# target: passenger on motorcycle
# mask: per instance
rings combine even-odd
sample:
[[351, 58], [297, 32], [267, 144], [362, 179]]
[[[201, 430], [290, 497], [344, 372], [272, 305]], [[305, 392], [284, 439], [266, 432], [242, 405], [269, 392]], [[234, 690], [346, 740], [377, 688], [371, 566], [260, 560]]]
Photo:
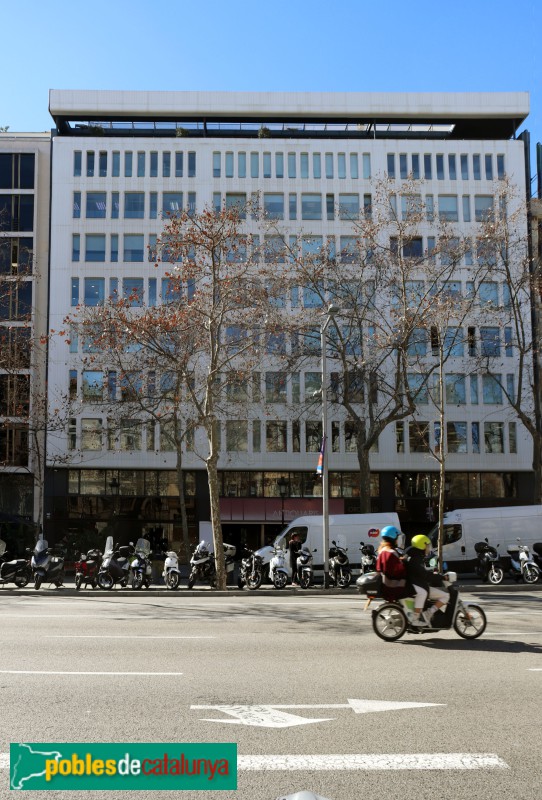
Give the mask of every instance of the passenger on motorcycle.
[[[413, 626], [424, 626], [430, 624], [432, 616], [437, 610], [446, 607], [450, 596], [447, 591], [431, 584], [441, 581], [439, 577], [433, 575], [424, 565], [424, 560], [431, 551], [431, 541], [427, 536], [417, 535], [412, 538], [410, 547], [405, 551], [404, 560], [408, 580], [415, 593], [415, 601], [414, 616], [410, 621]], [[423, 611], [424, 605], [428, 595], [435, 602], [427, 611]]]
[[397, 540], [400, 532], [393, 526], [385, 526], [381, 532], [381, 542], [377, 551], [377, 555], [376, 570], [382, 575], [382, 584], [381, 593], [385, 600], [392, 601], [405, 597], [406, 593], [406, 568], [396, 549]]

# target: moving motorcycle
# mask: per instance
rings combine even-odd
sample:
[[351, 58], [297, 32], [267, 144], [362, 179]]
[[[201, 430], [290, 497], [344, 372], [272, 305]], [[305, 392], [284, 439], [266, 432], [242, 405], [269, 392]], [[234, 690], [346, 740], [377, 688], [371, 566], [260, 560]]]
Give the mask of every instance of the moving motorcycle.
[[317, 551], [316, 547], [312, 552], [305, 544], [303, 544], [298, 554], [296, 562], [296, 566], [297, 582], [302, 589], [308, 589], [312, 582], [313, 572], [313, 553]]
[[488, 581], [495, 586], [503, 582], [504, 572], [500, 563], [500, 558], [497, 549], [489, 544], [487, 539], [474, 544], [474, 549], [478, 556], [475, 571], [484, 582]]
[[102, 553], [96, 549], [91, 549], [86, 554], [80, 553], [79, 558], [75, 563], [75, 587], [78, 592], [84, 583], [85, 588], [90, 584], [94, 590], [98, 586], [97, 579], [99, 565], [101, 563]]
[[143, 538], [139, 538], [136, 543], [135, 548], [135, 554], [131, 561], [131, 581], [132, 589], [136, 590], [140, 590], [143, 585], [148, 589], [150, 586], [151, 581], [152, 567], [150, 558], [151, 548], [149, 540]]
[[289, 576], [289, 570], [286, 561], [286, 552], [282, 547], [274, 548], [272, 550], [272, 557], [269, 564], [269, 575], [272, 582], [276, 589], [283, 589], [287, 584]]
[[58, 589], [63, 585], [65, 552], [60, 546], [50, 548], [46, 539], [39, 539], [34, 548], [31, 560], [31, 567], [33, 572], [34, 584], [34, 589], [38, 590], [44, 581], [54, 584]]
[[16, 559], [8, 560], [6, 549], [6, 542], [0, 539], [0, 585], [13, 582], [17, 587], [22, 588], [26, 586], [32, 577], [32, 572], [29, 563], [27, 559]]
[[165, 558], [164, 567], [162, 574], [167, 589], [171, 589], [174, 590], [178, 588], [180, 581], [181, 573], [179, 567], [178, 554], [173, 551], [168, 551]]
[[[208, 580], [212, 588], [216, 588], [216, 566], [214, 554], [205, 541], [201, 541], [197, 546], [190, 560], [191, 571], [188, 580], [188, 589], [191, 589], [197, 580], [204, 581]], [[233, 571], [234, 567], [234, 558], [237, 548], [233, 545], [223, 543], [226, 573]]]
[[[462, 602], [457, 584], [457, 573], [447, 572], [442, 577], [451, 597], [444, 611], [439, 610], [434, 613], [429, 624], [422, 627], [412, 625], [414, 602], [410, 596], [396, 601], [385, 601], [372, 611], [372, 627], [377, 636], [387, 642], [397, 641], [406, 633], [417, 634], [432, 634], [453, 628], [460, 637], [467, 639], [475, 639], [483, 633], [487, 623], [485, 613], [479, 605]], [[362, 576], [356, 581], [359, 591], [367, 596], [366, 609], [378, 595], [379, 597], [381, 574], [374, 572]], [[432, 601], [427, 599], [425, 609], [431, 605]]]
[[361, 564], [361, 574], [366, 574], [374, 571], [376, 568], [377, 555], [374, 546], [371, 544], [365, 544], [364, 542], [360, 542]]
[[122, 587], [126, 587], [130, 572], [130, 565], [134, 552], [134, 548], [132, 542], [128, 545], [114, 547], [113, 536], [107, 536], [103, 559], [97, 577], [97, 582], [100, 589], [107, 590], [112, 589], [117, 582]]
[[248, 555], [241, 560], [240, 571], [238, 581], [238, 586], [241, 590], [246, 585], [249, 590], [257, 590], [261, 585], [263, 579], [264, 569], [264, 561], [258, 552], [243, 548]]
[[347, 548], [340, 546], [334, 539], [329, 550], [329, 577], [331, 584], [340, 588], [347, 588], [350, 584], [352, 576], [349, 560], [347, 553]]
[[535, 584], [540, 578], [541, 572], [531, 555], [528, 545], [521, 545], [521, 541], [518, 537], [518, 545], [511, 545], [507, 547], [507, 551], [510, 557], [510, 575], [517, 581], [522, 580], [527, 584]]

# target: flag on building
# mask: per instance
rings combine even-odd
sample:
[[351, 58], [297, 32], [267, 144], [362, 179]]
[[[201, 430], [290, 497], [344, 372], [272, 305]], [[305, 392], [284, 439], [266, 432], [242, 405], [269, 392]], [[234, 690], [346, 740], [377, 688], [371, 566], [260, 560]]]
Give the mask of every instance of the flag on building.
[[326, 442], [326, 437], [325, 434], [322, 438], [317, 467], [316, 472], [317, 476], [321, 477], [323, 472], [323, 466], [325, 450]]

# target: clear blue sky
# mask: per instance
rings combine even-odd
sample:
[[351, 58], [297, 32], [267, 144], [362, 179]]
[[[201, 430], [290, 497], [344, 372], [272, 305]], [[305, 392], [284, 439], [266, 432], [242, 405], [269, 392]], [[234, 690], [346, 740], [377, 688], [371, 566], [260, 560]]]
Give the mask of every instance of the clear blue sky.
[[527, 125], [534, 141], [542, 141], [542, 58], [539, 53], [542, 30], [542, 3], [538, 0], [457, 0], [447, 3], [436, 0], [273, 0], [269, 2], [241, 0], [95, 0], [89, 3], [31, 0], [3, 4], [1, 16], [3, 69], [0, 93], [0, 125], [9, 125], [12, 131], [37, 131], [50, 129], [52, 122], [48, 112], [48, 89], [343, 91], [530, 91], [532, 110]]

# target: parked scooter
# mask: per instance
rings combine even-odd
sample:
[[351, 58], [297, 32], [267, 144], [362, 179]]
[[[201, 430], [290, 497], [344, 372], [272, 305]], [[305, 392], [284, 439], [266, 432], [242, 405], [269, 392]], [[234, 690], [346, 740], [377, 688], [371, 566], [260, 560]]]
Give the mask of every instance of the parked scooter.
[[105, 544], [103, 559], [98, 573], [97, 580], [98, 585], [101, 589], [108, 590], [112, 589], [116, 583], [122, 587], [126, 587], [129, 578], [131, 561], [134, 554], [134, 548], [132, 542], [128, 545], [114, 547], [113, 536], [108, 536]]
[[17, 587], [22, 588], [26, 586], [32, 577], [32, 571], [30, 567], [28, 559], [16, 559], [8, 560], [8, 554], [6, 550], [6, 542], [0, 539], [0, 585], [13, 582]]
[[541, 571], [542, 575], [542, 542], [538, 542], [533, 544], [534, 558], [535, 562]]
[[278, 547], [279, 548], [274, 547], [272, 550], [272, 556], [269, 565], [269, 573], [270, 579], [276, 589], [283, 589], [287, 584], [289, 576], [289, 570], [286, 561], [286, 552], [284, 548]]
[[151, 582], [152, 566], [150, 558], [151, 550], [151, 546], [149, 540], [143, 538], [139, 538], [136, 543], [135, 548], [135, 554], [131, 561], [131, 585], [133, 590], [139, 590], [144, 586], [149, 589]]
[[522, 580], [527, 584], [535, 584], [540, 578], [541, 572], [531, 555], [528, 545], [522, 545], [518, 536], [518, 545], [511, 545], [507, 547], [507, 551], [510, 557], [510, 569], [509, 574], [517, 581]]
[[302, 589], [306, 589], [309, 588], [312, 582], [313, 572], [313, 553], [317, 551], [316, 548], [311, 551], [306, 544], [303, 544], [298, 554], [296, 561], [296, 566], [297, 582]]
[[173, 551], [168, 551], [165, 555], [164, 568], [162, 574], [167, 589], [176, 590], [179, 586], [181, 574], [179, 567], [178, 554]]
[[50, 548], [46, 539], [38, 539], [33, 551], [31, 562], [35, 590], [39, 589], [43, 582], [47, 582], [54, 585], [58, 588], [63, 587], [65, 551], [60, 547], [54, 547]]
[[238, 582], [238, 586], [241, 590], [246, 585], [249, 590], [257, 590], [261, 585], [263, 579], [264, 569], [264, 565], [263, 558], [258, 553], [247, 548], [243, 548], [248, 555], [241, 560]]
[[371, 544], [365, 544], [364, 542], [360, 542], [361, 564], [361, 574], [367, 574], [375, 571], [377, 558], [376, 552], [374, 546]]
[[102, 553], [96, 549], [92, 549], [85, 553], [81, 553], [78, 560], [75, 563], [75, 587], [78, 592], [84, 584], [85, 589], [90, 584], [94, 590], [98, 586], [97, 579], [99, 566], [102, 558]]
[[347, 588], [350, 584], [352, 576], [349, 560], [347, 553], [348, 548], [340, 546], [334, 539], [329, 550], [329, 578], [331, 584], [340, 588]]
[[475, 544], [474, 548], [478, 558], [475, 567], [476, 574], [485, 582], [489, 580], [490, 584], [497, 585], [503, 581], [504, 576], [504, 572], [501, 565], [499, 554], [496, 548], [490, 545], [487, 538]]
[[[209, 581], [211, 588], [216, 587], [216, 564], [214, 554], [205, 541], [201, 541], [197, 546], [190, 560], [191, 571], [188, 580], [188, 589], [191, 589], [197, 580], [204, 581]], [[237, 547], [223, 542], [226, 572], [228, 573], [234, 570], [234, 559]]]
[[[454, 572], [447, 572], [442, 576], [449, 593], [449, 601], [444, 611], [439, 610], [434, 613], [429, 624], [425, 626], [412, 626], [414, 600], [410, 597], [392, 602], [386, 601], [372, 611], [372, 627], [377, 636], [387, 642], [398, 641], [405, 633], [418, 634], [434, 634], [443, 630], [454, 629], [459, 636], [466, 639], [475, 639], [483, 633], [487, 623], [485, 614], [482, 608], [475, 604], [463, 602], [456, 584], [458, 575]], [[362, 576], [356, 581], [359, 591], [367, 596], [366, 609], [377, 596], [379, 596], [380, 586], [380, 573], [374, 572]], [[426, 610], [433, 603], [428, 599], [425, 605]]]

